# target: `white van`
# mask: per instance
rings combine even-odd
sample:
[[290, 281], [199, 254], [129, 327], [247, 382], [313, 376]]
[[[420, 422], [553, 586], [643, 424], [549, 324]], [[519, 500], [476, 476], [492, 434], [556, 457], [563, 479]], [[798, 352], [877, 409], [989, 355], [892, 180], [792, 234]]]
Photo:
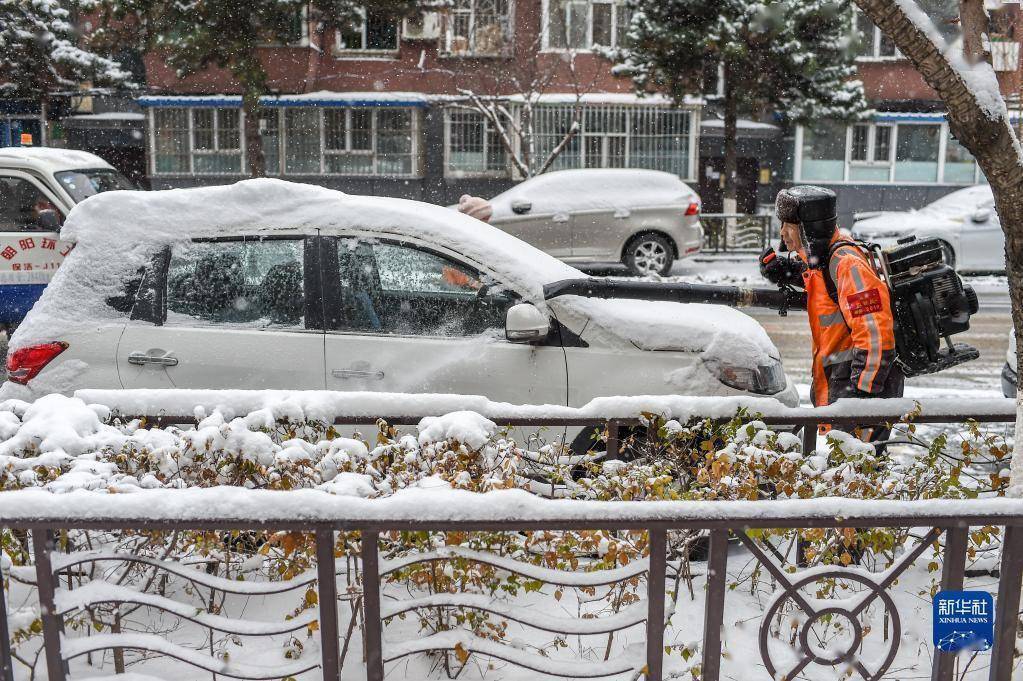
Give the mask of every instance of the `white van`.
[[114, 189], [137, 189], [132, 183], [101, 158], [87, 152], [49, 148], [9, 147], [0, 149], [0, 327], [8, 329], [21, 321], [37, 299], [71, 248], [71, 244], [60, 242], [59, 231], [65, 217], [74, 205], [95, 194]]

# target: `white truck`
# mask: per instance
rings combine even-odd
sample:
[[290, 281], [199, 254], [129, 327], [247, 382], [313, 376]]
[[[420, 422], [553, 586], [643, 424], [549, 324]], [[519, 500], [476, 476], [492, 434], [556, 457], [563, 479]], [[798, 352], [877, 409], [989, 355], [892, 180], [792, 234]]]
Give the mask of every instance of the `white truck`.
[[104, 160], [88, 152], [49, 148], [21, 147], [0, 147], [0, 329], [9, 330], [21, 321], [38, 298], [71, 248], [70, 244], [60, 242], [60, 228], [67, 214], [74, 205], [102, 191], [138, 188]]

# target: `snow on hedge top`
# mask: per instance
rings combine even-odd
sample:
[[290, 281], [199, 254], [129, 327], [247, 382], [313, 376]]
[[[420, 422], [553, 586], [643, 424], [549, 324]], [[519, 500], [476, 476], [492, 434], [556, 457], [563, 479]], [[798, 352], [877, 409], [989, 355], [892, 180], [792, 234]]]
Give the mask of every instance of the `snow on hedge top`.
[[697, 200], [696, 194], [676, 176], [667, 172], [636, 169], [580, 169], [551, 172], [530, 179], [492, 199], [495, 222], [514, 215], [510, 205], [517, 200], [532, 203], [531, 214], [536, 215], [549, 213], [607, 209], [622, 211], [632, 208], [678, 206], [687, 207], [691, 201]]
[[542, 300], [542, 284], [562, 279], [585, 276], [577, 270], [490, 225], [448, 209], [426, 203], [392, 198], [348, 195], [321, 187], [272, 179], [245, 180], [232, 185], [147, 192], [114, 191], [96, 195], [72, 209], [61, 236], [77, 244], [13, 339], [14, 346], [53, 337], [52, 319], [59, 319], [61, 329], [95, 327], [97, 323], [124, 321], [104, 300], [122, 294], [124, 285], [160, 248], [190, 238], [279, 234], [300, 234], [359, 232], [374, 236], [396, 238], [417, 238], [459, 254], [534, 300]]

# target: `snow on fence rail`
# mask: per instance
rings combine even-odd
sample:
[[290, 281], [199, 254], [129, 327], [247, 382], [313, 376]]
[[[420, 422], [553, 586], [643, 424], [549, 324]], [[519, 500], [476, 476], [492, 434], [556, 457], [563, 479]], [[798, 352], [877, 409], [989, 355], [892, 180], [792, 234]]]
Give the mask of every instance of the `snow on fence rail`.
[[[66, 681], [68, 660], [94, 650], [135, 649], [163, 655], [220, 675], [246, 679], [276, 678], [318, 668], [323, 679], [341, 679], [335, 531], [360, 530], [368, 681], [382, 681], [385, 663], [416, 653], [445, 650], [477, 653], [552, 676], [596, 678], [624, 673], [659, 681], [663, 672], [664, 628], [673, 611], [664, 601], [668, 587], [667, 532], [684, 528], [710, 529], [701, 675], [701, 681], [719, 680], [729, 535], [733, 533], [777, 584], [776, 597], [765, 609], [759, 632], [761, 661], [772, 678], [788, 678], [811, 665], [847, 664], [865, 679], [882, 679], [900, 647], [901, 618], [888, 590], [939, 538], [944, 540], [941, 589], [956, 590], [963, 588], [969, 528], [993, 525], [1005, 527], [996, 604], [996, 637], [989, 679], [1003, 681], [1011, 674], [1023, 576], [1023, 501], [1005, 499], [913, 502], [855, 501], [844, 499], [749, 502], [594, 502], [541, 499], [516, 489], [480, 494], [454, 490], [413, 490], [380, 500], [346, 499], [315, 491], [283, 492], [215, 488], [195, 490], [165, 490], [113, 495], [17, 491], [0, 494], [0, 525], [32, 532], [49, 681]], [[110, 633], [86, 637], [63, 635], [62, 614], [97, 603], [135, 603], [185, 617], [206, 627], [251, 636], [290, 628], [275, 623], [230, 619], [192, 610], [170, 599], [94, 581], [76, 589], [59, 587], [61, 572], [92, 560], [114, 560], [117, 556], [102, 552], [65, 555], [56, 548], [55, 532], [76, 528], [149, 530], [167, 528], [301, 529], [315, 535], [320, 660], [303, 659], [276, 666], [227, 662], [151, 635]], [[419, 562], [430, 562], [453, 557], [483, 562], [500, 570], [549, 583], [588, 587], [646, 575], [646, 597], [616, 615], [576, 620], [468, 594], [442, 594], [381, 604], [381, 578]], [[646, 529], [650, 557], [618, 570], [577, 573], [542, 569], [519, 560], [453, 548], [390, 560], [379, 559], [380, 534], [393, 530], [485, 530], [560, 529], [594, 526], [611, 530]], [[616, 631], [642, 624], [646, 631], [645, 655], [624, 654], [601, 663], [549, 659], [457, 629], [399, 643], [383, 640], [385, 622], [405, 612], [452, 607], [490, 612], [538, 629], [574, 635]], [[882, 573], [838, 566], [791, 572], [759, 545], [751, 529], [765, 527], [856, 527], [894, 525], [932, 528]], [[824, 616], [855, 618], [875, 600], [882, 605], [893, 635], [882, 661], [859, 659], [862, 634], [857, 627], [853, 643], [833, 658], [825, 658], [800, 635], [792, 659], [771, 653], [769, 627], [784, 601], [803, 611], [802, 628], [810, 627]], [[802, 597], [798, 589], [821, 579], [848, 579], [866, 588], [859, 598], [829, 601]], [[197, 586], [241, 593], [262, 593], [254, 583], [238, 582], [236, 588], [189, 568], [172, 566], [171, 572], [191, 571]], [[932, 680], [952, 680], [954, 656], [935, 652]], [[3, 650], [6, 679], [12, 679], [9, 641], [4, 637]], [[289, 588], [311, 583], [307, 576], [289, 582]], [[313, 622], [308, 614], [294, 625]]]
[[1016, 402], [1009, 398], [992, 398], [964, 400], [947, 398], [911, 399], [842, 399], [824, 408], [788, 407], [773, 398], [676, 396], [599, 397], [580, 407], [557, 405], [519, 405], [492, 401], [483, 396], [360, 392], [148, 389], [144, 390], [78, 390], [74, 396], [89, 404], [100, 404], [122, 418], [145, 418], [154, 425], [193, 423], [216, 411], [229, 418], [260, 413], [271, 419], [308, 420], [339, 424], [367, 424], [382, 419], [392, 424], [417, 423], [423, 418], [463, 411], [473, 412], [505, 426], [582, 426], [606, 424], [608, 428], [608, 455], [617, 455], [619, 427], [635, 425], [648, 414], [684, 422], [696, 419], [729, 420], [741, 409], [777, 426], [802, 427], [804, 453], [815, 449], [817, 424], [830, 424], [836, 427], [867, 426], [899, 422], [911, 414], [916, 423], [954, 423], [972, 420], [981, 423], [1008, 423], [1016, 419]]
[[[901, 631], [900, 611], [887, 592], [927, 549], [943, 539], [941, 589], [954, 591], [964, 586], [969, 531], [988, 526], [1003, 528], [995, 632], [989, 679], [1002, 681], [1011, 675], [1023, 576], [1023, 501], [1009, 499], [888, 501], [831, 498], [761, 501], [660, 501], [614, 502], [545, 499], [518, 489], [481, 494], [457, 489], [408, 488], [385, 498], [367, 499], [308, 489], [277, 491], [217, 487], [143, 490], [120, 494], [23, 490], [0, 493], [0, 526], [31, 542], [40, 606], [48, 681], [66, 681], [69, 660], [93, 651], [134, 649], [159, 654], [216, 674], [238, 678], [278, 678], [310, 668], [317, 678], [339, 681], [344, 664], [339, 627], [339, 563], [334, 556], [339, 531], [360, 533], [361, 602], [368, 681], [382, 681], [386, 663], [429, 650], [474, 653], [553, 676], [600, 677], [618, 674], [660, 681], [664, 674], [665, 627], [675, 606], [664, 603], [672, 566], [667, 557], [669, 531], [706, 530], [709, 540], [700, 680], [720, 679], [729, 536], [733, 534], [777, 585], [775, 598], [763, 609], [759, 632], [760, 661], [771, 678], [790, 678], [812, 666], [845, 665], [867, 679], [881, 679], [892, 665], [901, 643], [896, 635], [881, 659], [862, 659], [863, 632], [853, 626], [853, 642], [828, 659], [807, 642], [809, 628], [826, 616], [855, 620], [871, 602], [880, 603], [886, 630]], [[81, 391], [76, 397], [121, 418], [146, 417], [151, 424], [197, 422], [216, 411], [225, 417], [307, 420], [338, 423], [371, 423], [383, 415], [393, 423], [409, 423], [455, 411], [473, 411], [504, 425], [608, 425], [608, 430], [639, 423], [645, 413], [684, 421], [700, 418], [728, 420], [741, 408], [773, 424], [800, 426], [815, 445], [817, 423], [864, 424], [899, 421], [908, 413], [917, 423], [1008, 422], [1015, 419], [1014, 401], [888, 400], [850, 401], [821, 409], [787, 408], [771, 399], [651, 397], [601, 399], [579, 408], [496, 404], [479, 397], [354, 394], [316, 392], [168, 391]], [[224, 617], [156, 595], [96, 581], [74, 588], [60, 586], [63, 576], [93, 562], [139, 562], [207, 590], [253, 596], [315, 584], [319, 653], [271, 666], [224, 660], [152, 635], [112, 632], [87, 637], [63, 631], [64, 615], [99, 603], [132, 604], [179, 616], [206, 627], [252, 637], [287, 630], [291, 624]], [[316, 567], [284, 582], [231, 582], [174, 561], [145, 559], [129, 553], [59, 550], [57, 533], [81, 529], [115, 531], [205, 530], [300, 531], [314, 536]], [[614, 616], [573, 619], [469, 594], [436, 594], [381, 604], [382, 581], [397, 571], [454, 557], [541, 582], [584, 588], [646, 577], [646, 596]], [[450, 547], [396, 557], [380, 556], [381, 537], [396, 530], [439, 532], [570, 530], [644, 531], [648, 556], [620, 569], [578, 573], [548, 569], [514, 558]], [[549, 658], [457, 629], [399, 643], [384, 641], [385, 624], [404, 613], [447, 608], [489, 612], [537, 629], [576, 635], [644, 626], [645, 655], [629, 650], [602, 663]], [[811, 528], [918, 527], [929, 528], [883, 572], [837, 566], [793, 572], [758, 540], [758, 528]], [[799, 610], [799, 631], [788, 654], [779, 657], [771, 649], [770, 623], [784, 605]], [[830, 577], [860, 583], [861, 598], [829, 601], [802, 597], [798, 589]], [[13, 679], [6, 604], [0, 599], [0, 644], [4, 681]], [[955, 657], [934, 652], [932, 680], [951, 681]], [[10, 578], [26, 582], [30, 568], [19, 567]], [[313, 624], [308, 614], [296, 623]]]

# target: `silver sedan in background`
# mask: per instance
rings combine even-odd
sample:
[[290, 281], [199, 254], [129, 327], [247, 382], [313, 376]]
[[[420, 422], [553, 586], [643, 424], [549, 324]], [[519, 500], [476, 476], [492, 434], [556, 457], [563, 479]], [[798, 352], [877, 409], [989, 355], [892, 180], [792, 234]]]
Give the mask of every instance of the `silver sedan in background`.
[[568, 263], [580, 266], [605, 266], [623, 264], [635, 275], [667, 275], [675, 261], [699, 253], [704, 233], [700, 221], [700, 197], [674, 174], [657, 171], [633, 169], [587, 169], [550, 172], [527, 180], [490, 200], [493, 212], [490, 222], [495, 226]]

